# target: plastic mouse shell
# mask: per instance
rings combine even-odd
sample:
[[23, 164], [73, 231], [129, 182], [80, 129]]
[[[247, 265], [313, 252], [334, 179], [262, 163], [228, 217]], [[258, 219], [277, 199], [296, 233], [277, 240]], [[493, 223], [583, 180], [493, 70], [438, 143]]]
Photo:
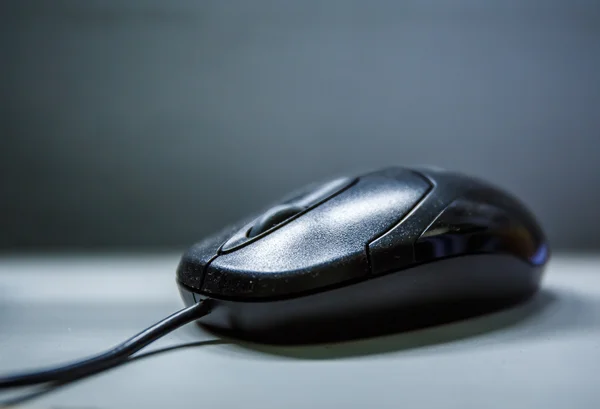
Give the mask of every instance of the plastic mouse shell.
[[[449, 172], [421, 169], [390, 168], [355, 178], [305, 212], [245, 245], [228, 252], [223, 250], [223, 244], [248, 227], [259, 216], [255, 216], [192, 247], [183, 257], [178, 270], [178, 281], [192, 292], [224, 299], [278, 299], [292, 297], [351, 283], [413, 266], [423, 261], [424, 251], [418, 251], [420, 243], [432, 243], [423, 239], [423, 234], [457, 198], [470, 203], [491, 203], [489, 209], [516, 215], [522, 231], [529, 232], [521, 247], [512, 252], [528, 264], [535, 263], [536, 254], [547, 248], [544, 237], [532, 216], [516, 199], [478, 180]], [[507, 250], [496, 244], [496, 248], [490, 248], [485, 251]], [[434, 258], [445, 258], [448, 254], [433, 254]], [[298, 242], [308, 244], [299, 247]], [[547, 254], [540, 263], [545, 262]]]

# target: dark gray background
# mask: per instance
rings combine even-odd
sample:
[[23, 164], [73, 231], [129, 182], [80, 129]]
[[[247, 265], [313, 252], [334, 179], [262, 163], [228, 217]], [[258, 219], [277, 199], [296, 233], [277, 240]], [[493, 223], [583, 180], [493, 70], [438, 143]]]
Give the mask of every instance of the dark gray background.
[[34, 249], [69, 249], [182, 247], [307, 182], [347, 172], [394, 164], [433, 164], [483, 176], [517, 194], [538, 214], [556, 248], [590, 250], [600, 247], [600, 158], [600, 7], [598, 1], [425, 1], [74, 1], [3, 1], [0, 6], [0, 248], [6, 251]]

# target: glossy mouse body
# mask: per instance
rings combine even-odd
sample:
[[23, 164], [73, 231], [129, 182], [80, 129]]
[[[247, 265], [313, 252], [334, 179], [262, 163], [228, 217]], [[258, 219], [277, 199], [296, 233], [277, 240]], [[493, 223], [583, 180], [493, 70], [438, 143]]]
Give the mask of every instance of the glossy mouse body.
[[234, 336], [265, 342], [308, 342], [367, 336], [454, 320], [510, 305], [528, 298], [538, 290], [544, 267], [549, 257], [548, 243], [534, 216], [513, 196], [480, 180], [453, 172], [423, 168], [412, 169], [395, 167], [308, 186], [264, 211], [192, 246], [183, 256], [177, 271], [177, 282], [186, 305], [208, 299], [214, 311], [199, 321], [202, 325]]

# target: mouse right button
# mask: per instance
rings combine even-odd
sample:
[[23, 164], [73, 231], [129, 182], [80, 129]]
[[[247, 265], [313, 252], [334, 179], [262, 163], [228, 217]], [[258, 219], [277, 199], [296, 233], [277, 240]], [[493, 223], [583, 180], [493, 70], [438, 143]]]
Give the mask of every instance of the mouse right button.
[[431, 206], [422, 206], [423, 201], [430, 197], [434, 187], [432, 183], [420, 174], [406, 169], [391, 168], [384, 171], [383, 176], [400, 181], [403, 189], [419, 193], [405, 210], [400, 219], [383, 234], [368, 243], [367, 248], [371, 273], [375, 275], [385, 274], [405, 267], [414, 263], [414, 243], [419, 237], [423, 230], [423, 226], [428, 224], [440, 212]]

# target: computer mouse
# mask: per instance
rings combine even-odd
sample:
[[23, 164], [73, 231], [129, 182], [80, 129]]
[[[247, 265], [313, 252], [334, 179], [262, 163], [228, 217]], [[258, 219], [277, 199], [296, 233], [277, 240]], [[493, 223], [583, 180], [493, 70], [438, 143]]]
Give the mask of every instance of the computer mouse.
[[548, 241], [534, 215], [513, 195], [479, 179], [456, 172], [426, 167], [389, 167], [310, 185], [297, 191], [265, 209], [192, 246], [184, 253], [176, 272], [179, 289], [186, 306], [203, 301], [210, 304], [211, 312], [197, 322], [212, 331], [238, 338], [271, 343], [306, 343], [361, 337], [411, 329], [466, 318], [513, 305], [531, 298], [539, 289], [544, 269], [550, 257]]

